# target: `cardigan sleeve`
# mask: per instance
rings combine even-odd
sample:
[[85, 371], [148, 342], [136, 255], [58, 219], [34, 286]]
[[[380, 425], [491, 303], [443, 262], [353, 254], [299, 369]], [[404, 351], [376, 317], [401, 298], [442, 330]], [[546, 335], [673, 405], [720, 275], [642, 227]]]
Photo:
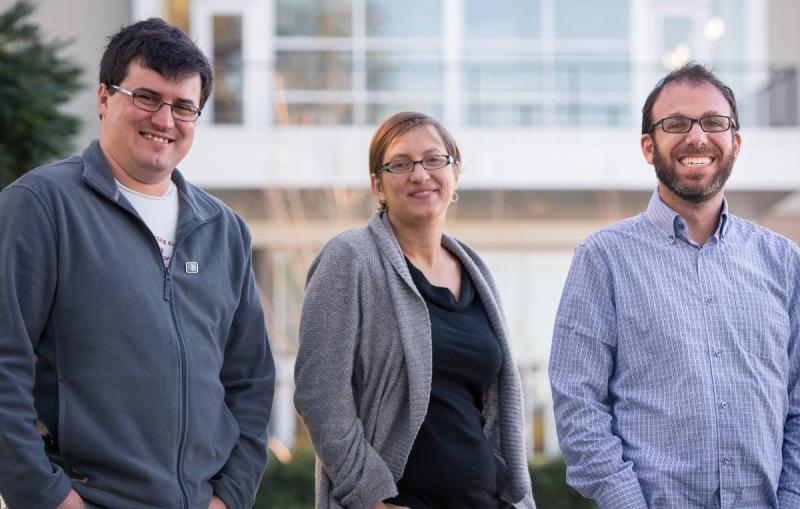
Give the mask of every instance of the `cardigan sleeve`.
[[325, 473], [330, 477], [333, 487], [333, 495], [347, 508], [367, 509], [376, 503], [396, 495], [397, 488], [389, 467], [366, 439], [362, 423], [357, 414], [352, 382], [356, 351], [361, 337], [360, 325], [364, 292], [364, 271], [357, 251], [345, 241], [336, 238], [329, 242], [315, 260], [309, 271], [300, 324], [298, 352], [295, 367], [295, 406], [305, 425]]

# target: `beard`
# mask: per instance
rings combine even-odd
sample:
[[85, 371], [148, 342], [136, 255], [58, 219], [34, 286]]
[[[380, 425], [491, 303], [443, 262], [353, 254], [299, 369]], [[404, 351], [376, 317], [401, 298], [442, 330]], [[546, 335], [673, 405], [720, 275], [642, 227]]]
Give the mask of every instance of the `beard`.
[[686, 156], [697, 155], [709, 155], [709, 147], [704, 146], [696, 147], [692, 146], [674, 149], [667, 160], [661, 156], [661, 152], [654, 138], [653, 139], [654, 154], [653, 163], [657, 177], [661, 183], [679, 197], [689, 202], [697, 204], [705, 202], [715, 196], [724, 186], [731, 174], [735, 158], [732, 150], [724, 155], [719, 148], [713, 147], [711, 151], [717, 165], [717, 169], [706, 184], [701, 183], [705, 175], [692, 175], [681, 177], [676, 168], [679, 159]]

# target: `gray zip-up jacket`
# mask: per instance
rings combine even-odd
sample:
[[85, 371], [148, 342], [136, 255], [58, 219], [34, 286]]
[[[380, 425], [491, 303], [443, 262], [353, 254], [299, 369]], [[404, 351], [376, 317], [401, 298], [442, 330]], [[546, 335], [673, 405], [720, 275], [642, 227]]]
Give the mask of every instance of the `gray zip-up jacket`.
[[11, 509], [52, 509], [65, 498], [71, 487], [93, 502], [117, 509], [206, 509], [213, 491], [232, 509], [250, 508], [266, 461], [266, 429], [273, 397], [274, 369], [262, 311], [251, 270], [250, 236], [242, 220], [225, 205], [185, 181], [176, 169], [172, 176], [181, 197], [176, 242], [170, 266], [165, 269], [157, 241], [118, 188], [96, 140], [80, 155], [30, 172], [0, 192], [0, 492]]
[[[396, 482], [401, 478], [409, 453], [426, 414], [432, 378], [431, 326], [426, 304], [414, 284], [386, 213], [377, 213], [366, 227], [347, 231], [330, 240], [313, 263], [309, 271], [300, 327], [300, 343], [295, 369], [295, 405], [305, 423], [318, 456], [316, 509], [367, 508], [397, 494]], [[498, 295], [488, 269], [474, 251], [446, 234], [441, 243], [459, 259], [476, 288], [501, 347], [503, 362], [497, 381], [488, 390], [484, 400], [485, 435], [493, 445], [498, 468], [505, 476], [501, 497], [518, 508], [535, 508], [524, 448], [523, 431], [523, 407], [519, 375], [511, 354]]]

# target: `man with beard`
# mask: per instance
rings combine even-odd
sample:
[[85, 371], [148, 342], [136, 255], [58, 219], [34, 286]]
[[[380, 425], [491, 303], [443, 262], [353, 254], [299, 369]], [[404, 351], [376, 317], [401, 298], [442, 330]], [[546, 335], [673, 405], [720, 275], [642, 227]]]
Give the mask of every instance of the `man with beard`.
[[582, 494], [608, 509], [800, 508], [800, 351], [800, 249], [791, 241], [729, 213], [723, 190], [742, 143], [734, 93], [701, 65], [689, 64], [664, 77], [650, 94], [643, 108], [641, 147], [645, 159], [654, 166], [659, 181], [646, 212], [596, 232], [577, 247], [557, 315], [549, 369], [559, 438], [568, 468], [566, 480]]

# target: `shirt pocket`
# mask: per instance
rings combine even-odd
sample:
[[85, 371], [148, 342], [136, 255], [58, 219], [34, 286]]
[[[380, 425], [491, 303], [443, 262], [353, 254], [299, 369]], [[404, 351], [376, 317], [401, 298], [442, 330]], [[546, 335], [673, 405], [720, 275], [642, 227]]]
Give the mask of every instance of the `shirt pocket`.
[[752, 289], [740, 289], [735, 292], [735, 305], [733, 321], [735, 328], [737, 344], [743, 349], [752, 354], [763, 359], [776, 360], [787, 355], [788, 342], [790, 331], [790, 326], [788, 314], [783, 302], [780, 298], [767, 290], [760, 291]]

